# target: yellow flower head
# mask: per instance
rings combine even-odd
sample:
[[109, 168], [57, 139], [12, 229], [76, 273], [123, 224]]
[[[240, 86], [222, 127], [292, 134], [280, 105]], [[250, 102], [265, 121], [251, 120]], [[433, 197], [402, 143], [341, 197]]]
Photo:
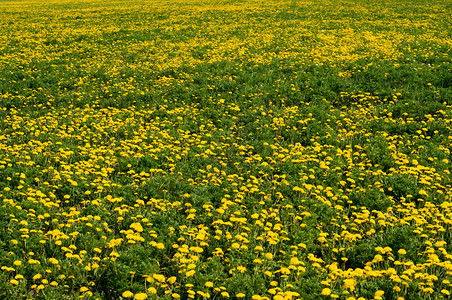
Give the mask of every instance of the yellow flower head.
[[326, 296], [330, 295], [332, 291], [331, 290], [330, 288], [324, 288], [321, 292], [322, 295]]
[[148, 298], [148, 297], [146, 293], [139, 293], [135, 295], [134, 299], [137, 300], [143, 300]]
[[122, 297], [127, 298], [129, 298], [133, 296], [134, 295], [133, 293], [129, 291], [125, 291], [124, 293], [123, 291]]

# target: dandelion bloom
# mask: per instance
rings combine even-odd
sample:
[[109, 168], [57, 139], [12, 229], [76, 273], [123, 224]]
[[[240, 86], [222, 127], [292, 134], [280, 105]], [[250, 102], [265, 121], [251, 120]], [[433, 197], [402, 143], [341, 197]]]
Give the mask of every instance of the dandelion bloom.
[[327, 296], [331, 294], [331, 289], [327, 288], [324, 288], [321, 292], [322, 295]]
[[146, 293], [139, 293], [135, 295], [134, 299], [137, 300], [143, 300], [148, 298], [148, 297]]
[[122, 297], [127, 298], [129, 298], [133, 296], [134, 295], [133, 293], [129, 291], [125, 291], [124, 293], [123, 291]]

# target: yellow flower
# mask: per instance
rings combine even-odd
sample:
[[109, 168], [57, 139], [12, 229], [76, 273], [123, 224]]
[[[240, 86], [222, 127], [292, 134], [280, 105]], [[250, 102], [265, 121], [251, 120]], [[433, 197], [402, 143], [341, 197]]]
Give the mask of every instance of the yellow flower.
[[171, 277], [170, 277], [167, 279], [167, 283], [172, 284], [178, 279], [174, 276], [173, 276]]
[[350, 289], [350, 291], [353, 291], [355, 289], [356, 283], [355, 279], [351, 278], [352, 279], [345, 279], [344, 282], [343, 288], [346, 289]]
[[255, 259], [254, 258], [253, 263], [258, 264], [262, 264], [263, 263], [261, 259]]
[[384, 293], [384, 291], [380, 290], [379, 290], [375, 292], [374, 298], [377, 299], [381, 299], [381, 297]]
[[41, 274], [37, 274], [33, 276], [33, 280], [37, 280], [41, 278], [43, 276]]
[[266, 258], [271, 260], [272, 258], [273, 260], [273, 254], [271, 253], [266, 253], [265, 256]]
[[398, 252], [398, 254], [403, 255], [407, 254], [406, 253], [406, 250], [402, 249], [399, 249]]
[[263, 248], [261, 246], [257, 246], [253, 249], [256, 251], [263, 251]]
[[244, 298], [246, 295], [243, 293], [239, 293], [235, 295], [237, 296], [235, 297], [240, 298]]
[[237, 269], [240, 273], [244, 273], [246, 271], [246, 267], [240, 266], [238, 266]]
[[164, 281], [165, 283], [165, 276], [161, 274], [153, 274], [153, 276], [152, 277], [159, 282], [163, 283]]
[[58, 265], [59, 263], [59, 261], [57, 259], [53, 258], [49, 258], [49, 260], [48, 260], [51, 264]]
[[327, 296], [331, 294], [331, 289], [327, 288], [324, 288], [321, 292], [322, 295]]
[[435, 242], [434, 246], [438, 248], [442, 247], [448, 243], [444, 241], [438, 241], [436, 242]]
[[203, 248], [199, 247], [190, 247], [189, 251], [190, 250], [197, 253], [202, 253], [204, 251]]
[[143, 300], [148, 298], [148, 297], [146, 293], [139, 293], [135, 295], [134, 299], [137, 300]]
[[208, 280], [205, 284], [206, 287], [213, 287], [213, 283], [209, 281]]
[[10, 283], [14, 285], [18, 285], [19, 283], [16, 279], [12, 279], [11, 278]]
[[125, 291], [124, 293], [123, 291], [122, 297], [127, 298], [129, 298], [133, 296], [134, 295], [133, 293], [129, 291]]
[[115, 251], [112, 251], [110, 254], [110, 256], [115, 258], [120, 257], [119, 253]]
[[130, 225], [130, 229], [131, 228], [138, 232], [143, 232], [143, 228], [141, 224], [139, 223], [133, 223]]

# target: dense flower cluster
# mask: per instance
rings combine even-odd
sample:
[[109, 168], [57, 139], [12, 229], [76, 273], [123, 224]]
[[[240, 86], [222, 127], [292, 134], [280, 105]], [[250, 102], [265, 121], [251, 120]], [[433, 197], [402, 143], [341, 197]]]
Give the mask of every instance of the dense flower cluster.
[[447, 21], [447, 0], [431, 3], [388, 1], [263, 1], [145, 1], [139, 2], [82, 0], [0, 2], [0, 208], [0, 298], [72, 299], [79, 297], [90, 299], [202, 299], [206, 298], [273, 299], [449, 299], [452, 282], [452, 176], [450, 172], [452, 128], [451, 26]]

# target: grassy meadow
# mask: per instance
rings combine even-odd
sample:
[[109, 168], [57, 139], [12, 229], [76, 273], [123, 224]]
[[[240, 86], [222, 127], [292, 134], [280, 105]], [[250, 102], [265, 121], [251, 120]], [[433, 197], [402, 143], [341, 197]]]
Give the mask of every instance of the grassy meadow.
[[137, 0], [21, 0], [0, 2], [0, 299], [286, 299], [402, 300], [451, 299], [452, 282], [452, 3], [447, 0], [280, 0]]

